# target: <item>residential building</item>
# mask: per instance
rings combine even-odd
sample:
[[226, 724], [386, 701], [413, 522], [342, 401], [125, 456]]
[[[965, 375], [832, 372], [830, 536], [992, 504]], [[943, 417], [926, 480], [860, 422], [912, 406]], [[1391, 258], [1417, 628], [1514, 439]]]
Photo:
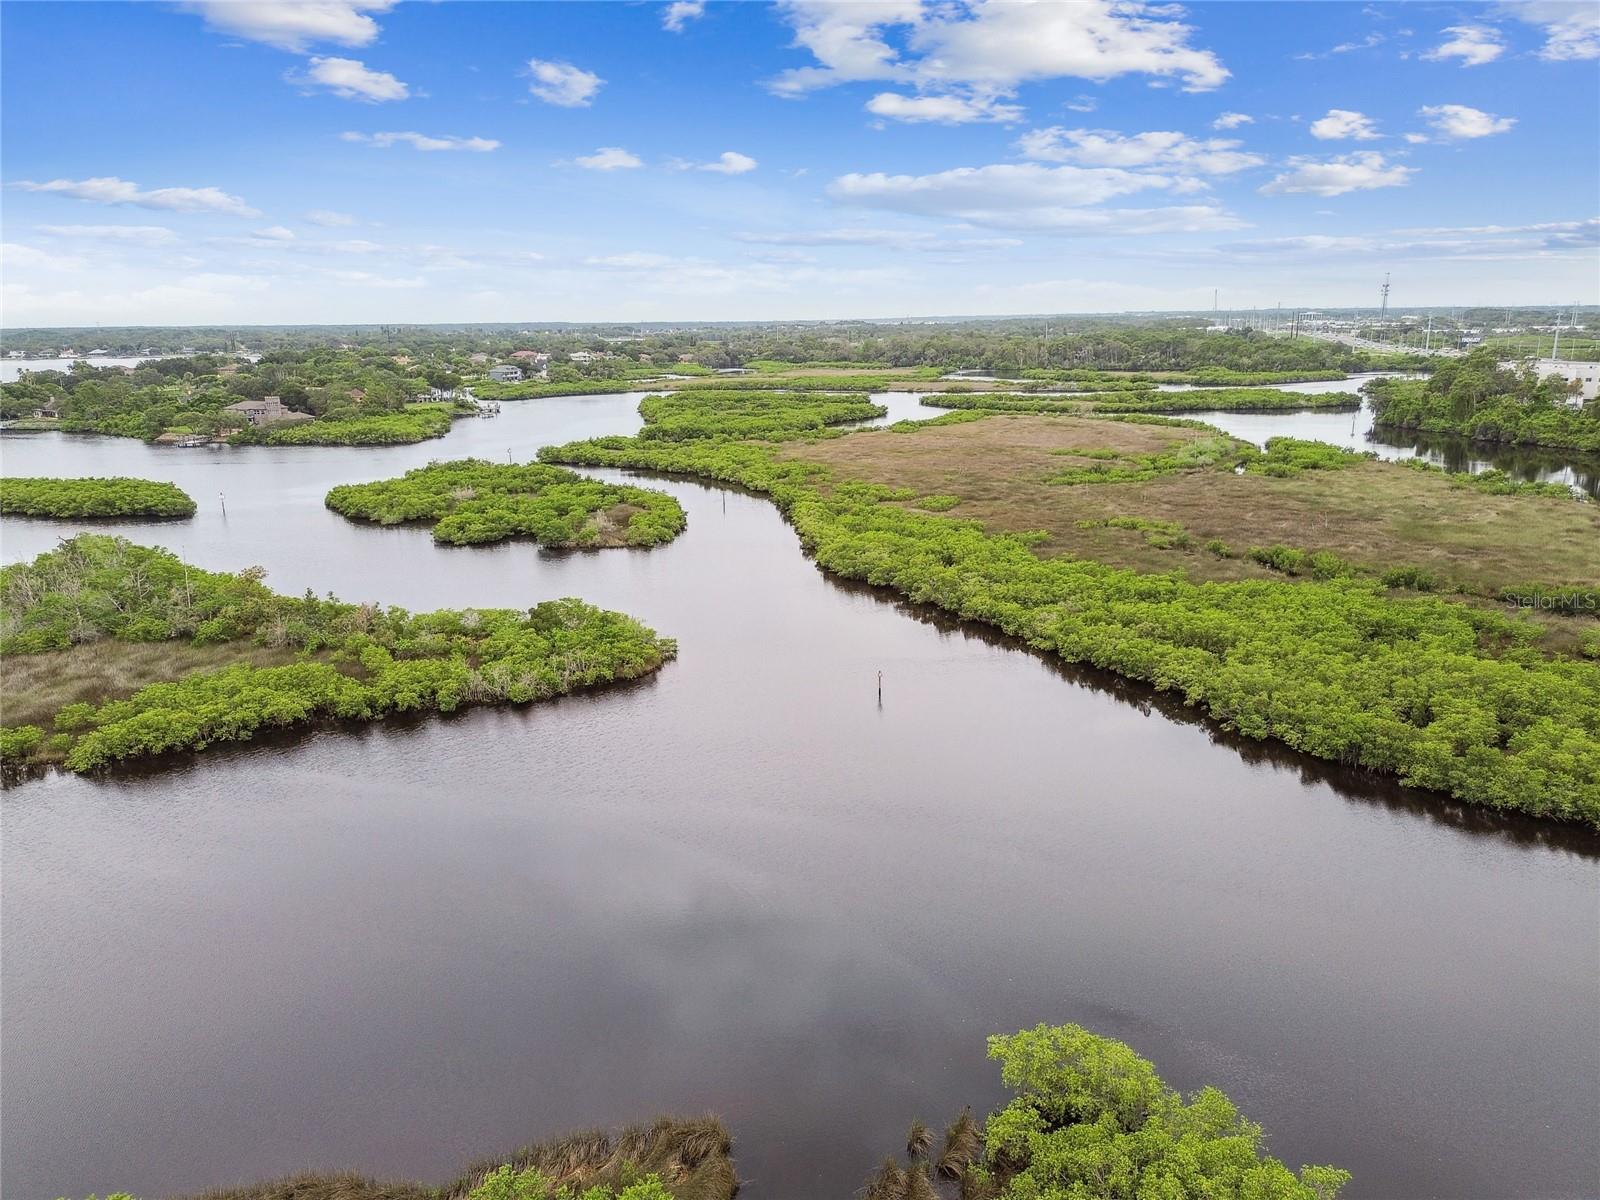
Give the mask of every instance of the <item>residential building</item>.
[[259, 400], [245, 400], [227, 406], [221, 411], [240, 415], [250, 426], [262, 426], [280, 423], [305, 421], [313, 419], [310, 415], [285, 408], [279, 396], [269, 396]]
[[488, 370], [488, 377], [495, 382], [518, 382], [523, 380], [524, 374], [520, 367], [508, 365], [498, 365]]

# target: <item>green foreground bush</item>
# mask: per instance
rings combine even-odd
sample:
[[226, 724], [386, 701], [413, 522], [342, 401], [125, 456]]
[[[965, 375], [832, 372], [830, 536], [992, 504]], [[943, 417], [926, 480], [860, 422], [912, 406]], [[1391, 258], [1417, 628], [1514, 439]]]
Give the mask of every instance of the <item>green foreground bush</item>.
[[[987, 534], [978, 523], [916, 511], [865, 488], [830, 488], [827, 468], [783, 456], [777, 445], [712, 439], [668, 442], [647, 438], [601, 438], [540, 451], [546, 461], [680, 473], [723, 480], [772, 495], [822, 568], [997, 627], [1067, 661], [1092, 664], [1179, 694], [1230, 728], [1253, 738], [1273, 738], [1316, 757], [1395, 775], [1406, 784], [1444, 792], [1466, 802], [1600, 825], [1600, 671], [1592, 661], [1546, 656], [1538, 645], [1542, 630], [1533, 623], [1428, 595], [1391, 596], [1380, 581], [1352, 578], [1195, 583], [1180, 574], [1141, 574], [1088, 560], [1037, 557], [1027, 536]], [[1330, 447], [1301, 452], [1291, 443], [1290, 455], [1332, 465], [1356, 457]], [[905, 425], [850, 436], [916, 436]]]
[[[544, 602], [526, 610], [471, 609], [412, 614], [400, 608], [276, 594], [262, 584], [258, 568], [232, 575], [189, 568], [170, 552], [88, 533], [63, 542], [59, 549], [0, 571], [0, 655], [38, 654], [103, 640], [146, 642], [185, 639], [195, 644], [231, 643], [293, 649], [301, 660], [284, 666], [230, 665], [141, 688], [126, 698], [69, 705], [56, 714], [47, 747], [73, 771], [92, 770], [118, 761], [253, 737], [256, 732], [325, 718], [372, 719], [404, 711], [452, 711], [465, 704], [534, 701], [650, 673], [675, 656], [676, 645], [631, 618], [570, 599]], [[0, 732], [0, 752], [20, 758], [39, 753], [45, 731], [23, 727]]]
[[1043, 1026], [989, 1039], [989, 1057], [1001, 1062], [1003, 1083], [1018, 1094], [981, 1126], [967, 1111], [947, 1127], [941, 1143], [921, 1121], [913, 1123], [907, 1141], [907, 1165], [892, 1157], [866, 1182], [864, 1200], [926, 1200], [937, 1195], [934, 1179], [952, 1182], [965, 1200], [1333, 1200], [1352, 1176], [1332, 1166], [1303, 1166], [1297, 1174], [1266, 1152], [1263, 1127], [1243, 1117], [1224, 1092], [1208, 1086], [1185, 1098], [1162, 1081], [1152, 1064], [1123, 1043], [1072, 1025]]
[[26, 477], [22, 478], [0, 478], [0, 514], [69, 519], [126, 518], [132, 517], [173, 518], [192, 516], [196, 510], [195, 502], [181, 489], [170, 483], [123, 477], [47, 478]]
[[514, 537], [529, 537], [549, 547], [648, 546], [672, 540], [684, 529], [685, 517], [679, 502], [664, 492], [602, 483], [554, 466], [535, 464], [519, 466], [471, 459], [432, 464], [409, 471], [399, 479], [334, 487], [325, 498], [327, 507], [345, 516], [386, 525], [432, 520], [434, 540], [457, 545], [490, 543]]

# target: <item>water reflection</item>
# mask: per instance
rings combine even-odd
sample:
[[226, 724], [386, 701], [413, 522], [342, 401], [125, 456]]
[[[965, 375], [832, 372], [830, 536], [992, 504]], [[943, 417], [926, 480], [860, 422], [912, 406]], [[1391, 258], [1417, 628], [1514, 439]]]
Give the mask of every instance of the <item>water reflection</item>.
[[1421, 458], [1454, 471], [1476, 473], [1495, 468], [1524, 482], [1559, 482], [1578, 489], [1593, 498], [1600, 498], [1600, 457], [1530, 447], [1501, 446], [1442, 435], [1418, 434], [1375, 426], [1370, 406], [1364, 400], [1360, 408], [1341, 411], [1313, 410], [1261, 413], [1198, 412], [1182, 414], [1213, 425], [1236, 437], [1262, 445], [1271, 437], [1286, 436], [1324, 442], [1354, 450], [1371, 451], [1386, 460]]
[[[1180, 1087], [1216, 1082], [1271, 1129], [1273, 1151], [1293, 1163], [1337, 1161], [1358, 1172], [1352, 1198], [1584, 1194], [1600, 1169], [1590, 1127], [1600, 1101], [1600, 931], [1593, 846], [1574, 833], [1503, 822], [1219, 731], [1176, 702], [1130, 682], [1018, 652], [1014, 642], [821, 575], [767, 500], [684, 479], [657, 480], [689, 513], [684, 536], [647, 553], [544, 554], [527, 545], [442, 549], [424, 529], [356, 526], [322, 507], [326, 488], [465, 453], [526, 459], [538, 445], [636, 428], [635, 396], [533, 401], [419, 447], [162, 449], [120, 439], [20, 438], [5, 445], [8, 472], [169, 477], [202, 503], [194, 521], [124, 527], [214, 570], [261, 563], [273, 585], [426, 608], [577, 596], [630, 612], [681, 641], [681, 657], [648, 682], [540, 705], [309, 732], [208, 751], [166, 771], [39, 779], [0, 797], [4, 1187], [6, 1195], [166, 1194], [319, 1166], [442, 1180], [472, 1157], [584, 1124], [711, 1108], [730, 1119], [751, 1198], [847, 1197], [915, 1115], [931, 1120], [999, 1098], [982, 1036], [1043, 1021], [1080, 1020], [1134, 1041]], [[50, 548], [72, 523], [0, 521], [7, 562]]]

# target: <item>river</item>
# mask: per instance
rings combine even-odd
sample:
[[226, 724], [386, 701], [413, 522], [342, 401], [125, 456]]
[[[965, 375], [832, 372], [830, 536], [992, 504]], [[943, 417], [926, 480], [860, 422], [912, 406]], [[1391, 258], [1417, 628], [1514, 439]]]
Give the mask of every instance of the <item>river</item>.
[[[459, 422], [446, 440], [394, 448], [160, 448], [125, 439], [19, 434], [0, 443], [9, 474], [125, 474], [176, 481], [201, 504], [193, 521], [119, 527], [210, 569], [263, 565], [273, 586], [411, 606], [519, 605], [570, 594], [631, 613], [680, 640], [681, 657], [647, 682], [556, 702], [318, 732], [211, 750], [170, 769], [88, 779], [54, 775], [3, 794], [4, 1194], [24, 1200], [125, 1189], [146, 1197], [319, 1167], [443, 1180], [469, 1160], [576, 1127], [711, 1109], [727, 1118], [752, 1200], [843, 1200], [919, 1116], [933, 1124], [1003, 1098], [985, 1034], [1072, 1020], [1133, 1043], [1178, 1087], [1218, 1084], [1269, 1130], [1271, 1151], [1292, 1164], [1335, 1161], [1357, 1173], [1349, 1198], [1578, 1197], [1600, 1192], [1600, 921], [1595, 837], [1526, 820], [1500, 819], [1259, 744], [1240, 744], [1144, 688], [1050, 663], [999, 639], [820, 574], [770, 503], [735, 490], [659, 480], [688, 510], [688, 532], [657, 550], [554, 554], [528, 545], [440, 548], [424, 529], [356, 526], [322, 508], [326, 488], [464, 454], [525, 459], [539, 445], [637, 428], [636, 395], [507, 403], [498, 419]], [[74, 527], [9, 519], [0, 524], [5, 561], [32, 557]]]
[[23, 373], [37, 371], [53, 371], [66, 374], [75, 361], [85, 361], [98, 368], [111, 367], [132, 368], [163, 355], [141, 356], [109, 356], [103, 355], [91, 357], [81, 355], [74, 359], [44, 358], [0, 359], [0, 383], [16, 381]]
[[[1370, 403], [1363, 398], [1360, 409], [1343, 411], [1303, 410], [1295, 412], [1233, 413], [1210, 411], [1179, 414], [1214, 425], [1231, 435], [1263, 445], [1269, 437], [1288, 436], [1325, 442], [1355, 450], [1374, 452], [1380, 459], [1395, 460], [1419, 457], [1456, 472], [1476, 473], [1499, 468], [1516, 480], [1564, 483], [1600, 500], [1600, 457], [1524, 446], [1492, 445], [1463, 438], [1376, 428]], [[1355, 392], [1374, 375], [1356, 376], [1343, 380], [1281, 385], [1282, 390], [1308, 393]], [[1173, 385], [1160, 390], [1192, 390]]]

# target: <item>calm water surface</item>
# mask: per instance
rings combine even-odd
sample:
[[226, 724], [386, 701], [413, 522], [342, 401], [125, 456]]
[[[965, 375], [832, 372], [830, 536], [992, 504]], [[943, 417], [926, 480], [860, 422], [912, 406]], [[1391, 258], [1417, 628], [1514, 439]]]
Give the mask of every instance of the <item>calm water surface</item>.
[[[1353, 1197], [1575, 1197], [1600, 1193], [1600, 934], [1595, 839], [1477, 813], [1212, 732], [1140, 688], [1070, 670], [818, 573], [767, 501], [682, 481], [659, 482], [687, 507], [687, 534], [657, 550], [555, 555], [528, 545], [441, 549], [424, 530], [357, 527], [321, 507], [332, 483], [387, 477], [438, 456], [528, 457], [538, 445], [636, 428], [635, 395], [508, 403], [500, 419], [460, 423], [445, 441], [388, 449], [172, 448], [51, 434], [0, 440], [8, 473], [138, 475], [177, 481], [201, 503], [194, 521], [121, 528], [211, 569], [263, 564], [274, 586], [429, 608], [578, 596], [635, 614], [681, 641], [681, 657], [649, 682], [557, 703], [317, 733], [207, 752], [170, 770], [91, 780], [54, 776], [6, 792], [3, 814], [4, 1193], [21, 1200], [127, 1189], [145, 1197], [324, 1166], [441, 1180], [469, 1159], [585, 1124], [712, 1109], [729, 1119], [748, 1196], [782, 1200], [849, 1196], [916, 1115], [933, 1122], [1002, 1098], [982, 1038], [1042, 1021], [1078, 1021], [1131, 1042], [1180, 1087], [1217, 1083], [1267, 1126], [1279, 1157], [1350, 1166]], [[8, 520], [0, 526], [5, 561], [32, 557], [74, 527]]]
[[[1600, 457], [1517, 446], [1494, 446], [1461, 438], [1375, 428], [1371, 405], [1363, 399], [1361, 409], [1339, 412], [1308, 410], [1293, 412], [1250, 413], [1196, 412], [1181, 415], [1209, 423], [1234, 436], [1263, 445], [1270, 437], [1287, 436], [1330, 443], [1355, 450], [1375, 452], [1380, 459], [1395, 460], [1419, 457], [1455, 472], [1479, 473], [1496, 468], [1521, 481], [1560, 482], [1600, 499]], [[1281, 385], [1281, 390], [1309, 393], [1355, 392], [1374, 375], [1357, 375], [1344, 380]], [[1193, 390], [1186, 387], [1166, 387], [1160, 390]]]

